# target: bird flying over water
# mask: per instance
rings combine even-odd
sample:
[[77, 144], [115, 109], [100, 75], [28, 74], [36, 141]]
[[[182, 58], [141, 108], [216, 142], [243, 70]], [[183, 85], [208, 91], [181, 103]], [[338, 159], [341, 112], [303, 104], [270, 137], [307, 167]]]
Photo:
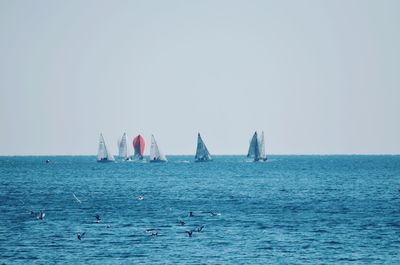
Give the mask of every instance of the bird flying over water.
[[37, 214], [36, 218], [37, 216], [37, 219], [42, 220], [44, 219], [45, 215], [46, 214], [42, 211], [41, 211]]
[[204, 211], [201, 213], [208, 213], [212, 215], [210, 216], [216, 216], [221, 214], [219, 213], [215, 213], [211, 211]]
[[78, 203], [82, 203], [81, 202], [74, 193], [72, 193], [74, 198], [75, 198]]
[[197, 227], [196, 231], [198, 232], [202, 232], [202, 229], [206, 226], [202, 225], [198, 227]]
[[188, 230], [190, 231], [185, 231], [188, 235], [188, 237], [192, 237], [193, 231], [194, 230]]
[[84, 238], [85, 234], [85, 232], [81, 233], [78, 233], [77, 235], [77, 239], [80, 240]]
[[96, 218], [96, 223], [99, 223], [101, 220], [100, 216], [98, 215], [100, 214], [96, 214], [94, 217]]
[[157, 230], [153, 228], [149, 228], [144, 231], [152, 236], [158, 236], [159, 234]]
[[158, 236], [159, 234], [159, 233], [156, 229], [152, 228], [148, 229], [146, 229], [145, 232], [150, 234], [152, 236]]

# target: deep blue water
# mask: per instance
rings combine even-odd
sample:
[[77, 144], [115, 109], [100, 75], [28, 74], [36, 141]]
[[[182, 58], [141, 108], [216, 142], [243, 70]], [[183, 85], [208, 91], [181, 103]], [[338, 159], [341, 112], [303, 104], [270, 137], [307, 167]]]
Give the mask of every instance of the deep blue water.
[[[118, 163], [104, 164], [95, 162], [95, 157], [0, 157], [0, 263], [11, 264], [43, 263], [128, 264], [288, 264], [377, 263], [400, 264], [400, 156], [270, 156], [267, 163], [248, 163], [240, 156], [216, 156], [211, 163], [193, 163], [193, 157], [176, 156], [169, 158], [170, 162], [165, 164], [135, 163]], [[196, 228], [204, 224], [203, 230], [190, 237], [184, 232]], [[46, 215], [44, 220], [38, 220], [30, 211], [43, 211]], [[144, 230], [152, 228], [158, 230], [159, 236], [152, 236]], [[80, 242], [77, 238], [77, 233], [85, 232], [85, 236]], [[100, 223], [95, 222], [94, 214], [99, 214], [102, 219]], [[194, 217], [188, 217], [188, 211], [193, 211]], [[178, 220], [186, 222], [184, 226], [179, 225]], [[45, 164], [45, 159], [50, 159], [51, 163]], [[206, 211], [217, 213], [214, 217]], [[73, 192], [81, 202], [74, 199]], [[145, 199], [139, 200], [140, 194]]]

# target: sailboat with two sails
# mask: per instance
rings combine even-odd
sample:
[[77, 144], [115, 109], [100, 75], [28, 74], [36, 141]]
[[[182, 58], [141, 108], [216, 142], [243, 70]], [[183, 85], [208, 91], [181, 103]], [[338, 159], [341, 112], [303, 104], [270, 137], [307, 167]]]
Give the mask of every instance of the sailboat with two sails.
[[129, 161], [131, 160], [130, 155], [130, 153], [128, 149], [127, 138], [127, 136], [125, 132], [122, 137], [118, 141], [119, 158], [124, 161]]
[[149, 162], [167, 162], [166, 156], [162, 153], [154, 137], [154, 135], [151, 135], [151, 144], [150, 151]]
[[134, 153], [133, 158], [137, 160], [143, 160], [144, 154], [145, 142], [143, 137], [139, 134], [133, 139], [133, 143]]
[[265, 152], [265, 145], [264, 136], [264, 132], [262, 132], [259, 138], [256, 130], [250, 142], [250, 144], [247, 156], [249, 158], [253, 158], [254, 160], [254, 162], [261, 161], [266, 161], [267, 159]]
[[100, 134], [99, 144], [97, 157], [97, 161], [100, 162], [115, 162], [114, 157], [106, 146], [104, 139], [102, 134]]
[[211, 155], [210, 154], [205, 144], [200, 135], [200, 133], [198, 133], [197, 142], [197, 146], [195, 158], [195, 162], [203, 162], [212, 161]]

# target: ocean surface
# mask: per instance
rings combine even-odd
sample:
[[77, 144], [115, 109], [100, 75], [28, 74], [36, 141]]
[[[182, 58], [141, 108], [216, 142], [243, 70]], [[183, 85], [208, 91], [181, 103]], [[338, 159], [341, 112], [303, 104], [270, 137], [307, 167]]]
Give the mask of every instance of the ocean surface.
[[[400, 264], [400, 156], [270, 156], [266, 163], [253, 163], [246, 161], [244, 156], [214, 156], [214, 162], [194, 164], [192, 156], [170, 156], [167, 164], [123, 162], [115, 163], [97, 163], [95, 157], [56, 156], [52, 157], [0, 157], [0, 264], [52, 264], [56, 263], [75, 264], [350, 264]], [[46, 214], [42, 221], [36, 216], [40, 210]], [[76, 234], [85, 232], [83, 238], [79, 241]], [[100, 215], [100, 222], [96, 222], [95, 214]], [[191, 237], [185, 232], [195, 230]], [[45, 159], [52, 161], [46, 165]], [[188, 216], [191, 210], [194, 217]]]

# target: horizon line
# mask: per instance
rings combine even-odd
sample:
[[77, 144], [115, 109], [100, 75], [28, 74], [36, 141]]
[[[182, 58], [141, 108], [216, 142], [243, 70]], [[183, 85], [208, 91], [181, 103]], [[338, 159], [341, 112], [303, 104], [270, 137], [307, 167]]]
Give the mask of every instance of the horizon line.
[[[396, 156], [400, 155], [400, 153], [280, 153], [273, 154], [268, 154], [267, 157], [270, 156]], [[19, 154], [15, 155], [11, 154], [0, 154], [0, 157], [30, 157], [35, 156], [39, 157], [58, 156], [84, 156], [89, 157], [91, 156], [96, 157], [96, 154]], [[214, 154], [211, 156], [242, 156], [246, 157], [248, 155], [242, 154]], [[196, 156], [193, 154], [166, 154], [166, 156]], [[118, 157], [118, 155], [114, 155], [114, 157]], [[148, 154], [143, 157], [149, 156]]]

